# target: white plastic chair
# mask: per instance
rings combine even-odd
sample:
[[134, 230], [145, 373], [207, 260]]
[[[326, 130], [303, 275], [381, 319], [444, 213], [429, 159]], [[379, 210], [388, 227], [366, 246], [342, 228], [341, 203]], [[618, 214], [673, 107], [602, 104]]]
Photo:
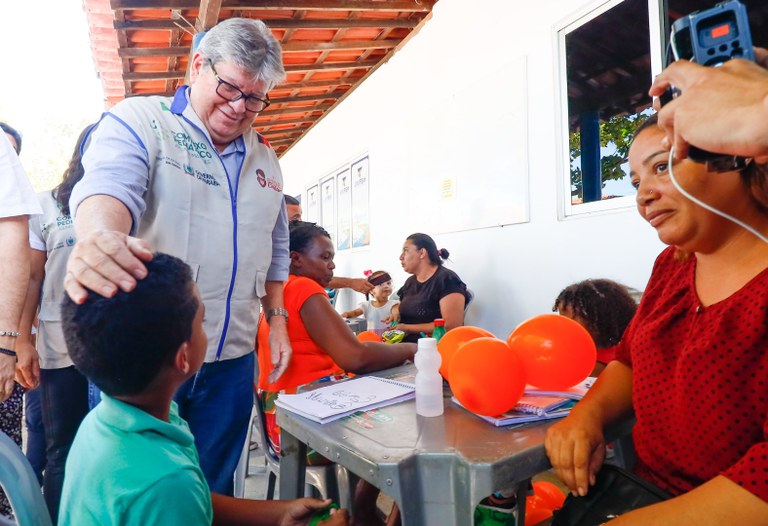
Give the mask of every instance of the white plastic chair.
[[8, 437], [0, 431], [0, 483], [7, 496], [16, 517], [18, 526], [51, 526], [49, 513], [41, 492], [39, 483], [27, 459], [17, 445]]
[[245, 441], [234, 475], [233, 496], [237, 498], [243, 498], [245, 491], [245, 480], [249, 473], [249, 468], [250, 446], [252, 438], [252, 431], [256, 416], [255, 409], [252, 412]]
[[[351, 504], [351, 491], [348, 473], [346, 469], [335, 464], [318, 466], [306, 466], [306, 484], [305, 495], [312, 496], [313, 488], [318, 492], [320, 498], [329, 498], [338, 503], [343, 508], [349, 508]], [[266, 431], [266, 416], [263, 411], [258, 397], [254, 394], [254, 403], [256, 419], [256, 424], [266, 461], [267, 482], [265, 500], [273, 500], [278, 476], [280, 470], [279, 457], [271, 447]]]

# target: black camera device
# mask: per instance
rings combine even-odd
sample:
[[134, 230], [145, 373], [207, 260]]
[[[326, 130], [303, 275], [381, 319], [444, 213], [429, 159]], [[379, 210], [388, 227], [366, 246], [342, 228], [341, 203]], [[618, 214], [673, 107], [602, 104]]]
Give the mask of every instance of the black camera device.
[[[742, 58], [755, 61], [746, 8], [739, 0], [730, 0], [718, 4], [711, 8], [694, 12], [675, 21], [672, 27], [670, 36], [668, 61], [683, 59], [705, 66], [716, 67], [733, 58]], [[720, 172], [740, 169], [746, 166], [748, 162], [747, 158], [710, 152], [691, 146], [689, 150], [689, 158], [697, 162], [705, 163], [710, 171]], [[659, 98], [662, 105], [670, 101], [680, 93], [676, 88], [671, 87]]]

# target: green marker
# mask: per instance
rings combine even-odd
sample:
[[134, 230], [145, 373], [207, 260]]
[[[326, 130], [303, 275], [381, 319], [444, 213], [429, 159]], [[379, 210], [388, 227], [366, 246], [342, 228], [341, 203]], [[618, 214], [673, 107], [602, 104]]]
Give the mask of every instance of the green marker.
[[329, 506], [323, 509], [316, 512], [310, 521], [308, 526], [316, 526], [322, 521], [324, 521], [330, 518], [330, 513], [332, 509], [339, 509], [338, 504], [332, 502]]

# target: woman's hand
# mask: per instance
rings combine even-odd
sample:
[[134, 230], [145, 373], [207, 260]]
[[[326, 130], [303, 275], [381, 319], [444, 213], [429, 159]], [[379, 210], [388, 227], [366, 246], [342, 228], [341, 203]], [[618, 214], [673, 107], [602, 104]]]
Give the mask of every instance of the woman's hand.
[[389, 328], [391, 329], [403, 331], [404, 333], [408, 334], [411, 332], [410, 327], [408, 324], [401, 323], [397, 323], [397, 324]]
[[545, 442], [546, 452], [557, 475], [573, 494], [582, 496], [586, 495], [589, 486], [594, 485], [596, 475], [602, 465], [605, 455], [605, 443], [600, 420], [593, 417], [588, 413], [573, 413], [553, 426], [548, 430]]
[[341, 314], [341, 316], [346, 319], [353, 317], [353, 311], [346, 311]]
[[382, 322], [389, 325], [395, 322], [399, 322], [400, 318], [399, 305], [398, 303], [391, 308], [390, 315], [382, 319]]

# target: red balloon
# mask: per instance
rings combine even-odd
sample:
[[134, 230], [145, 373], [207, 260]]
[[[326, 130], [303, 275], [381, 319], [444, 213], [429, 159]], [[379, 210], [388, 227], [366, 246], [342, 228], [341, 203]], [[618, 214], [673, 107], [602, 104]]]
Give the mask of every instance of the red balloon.
[[540, 498], [543, 502], [542, 506], [552, 510], [561, 508], [564, 502], [566, 497], [562, 490], [554, 483], [547, 481], [538, 481], [533, 483], [534, 495]]
[[471, 326], [460, 326], [447, 331], [438, 343], [438, 350], [442, 357], [442, 363], [440, 367], [440, 374], [447, 380], [449, 380], [449, 369], [454, 355], [459, 348], [467, 342], [480, 337], [495, 337], [492, 333], [482, 328]]
[[361, 332], [357, 335], [358, 340], [362, 342], [382, 342], [382, 338], [377, 333], [373, 331], [368, 330]]
[[577, 322], [563, 316], [552, 314], [547, 314], [534, 317], [524, 322], [511, 332], [507, 340], [510, 347], [521, 358], [528, 383], [541, 389], [550, 390], [559, 390], [569, 388], [584, 380], [592, 370], [596, 362], [596, 349], [595, 344], [587, 330]]
[[465, 408], [480, 415], [495, 416], [507, 411], [515, 405], [522, 395], [525, 385], [522, 365], [519, 359], [504, 341], [489, 337], [482, 337], [470, 341], [462, 345], [455, 353], [452, 360], [450, 385], [454, 395]]

